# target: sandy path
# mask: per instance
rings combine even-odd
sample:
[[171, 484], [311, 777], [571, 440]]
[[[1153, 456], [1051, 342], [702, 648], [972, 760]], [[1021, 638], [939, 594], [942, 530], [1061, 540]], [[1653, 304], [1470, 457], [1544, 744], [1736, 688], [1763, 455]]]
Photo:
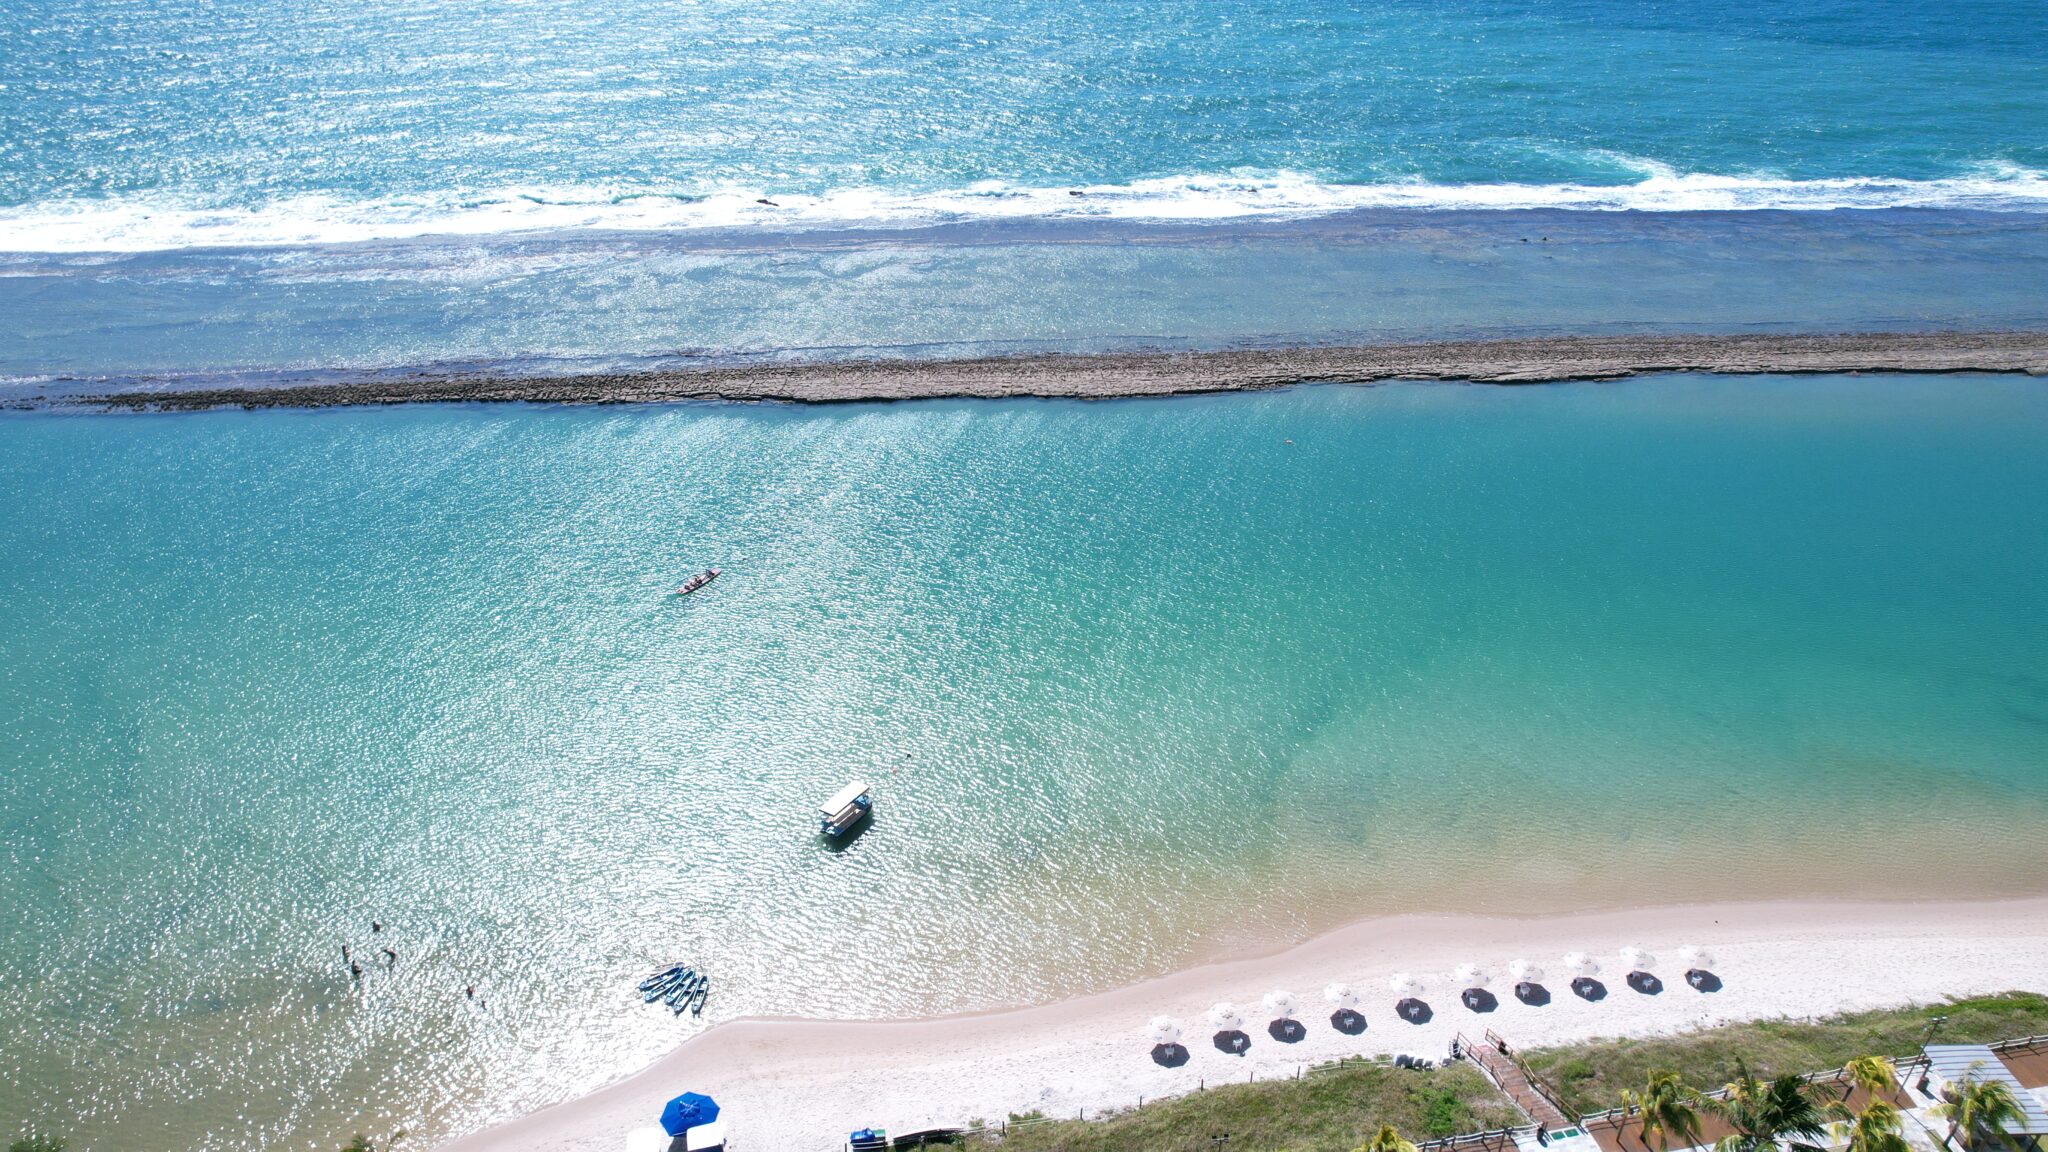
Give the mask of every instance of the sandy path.
[[[2048, 899], [1993, 903], [1701, 905], [1526, 919], [1409, 916], [1356, 923], [1286, 951], [1200, 967], [1109, 992], [1016, 1011], [901, 1022], [841, 1022], [749, 1019], [716, 1026], [625, 1082], [455, 1142], [449, 1150], [623, 1149], [626, 1131], [652, 1123], [666, 1098], [685, 1089], [709, 1092], [724, 1106], [733, 1144], [742, 1151], [837, 1149], [849, 1129], [872, 1124], [899, 1130], [1034, 1109], [1070, 1115], [1193, 1090], [1198, 1084], [1293, 1074], [1298, 1066], [1347, 1054], [1414, 1053], [1440, 1057], [1455, 1034], [1492, 1028], [1516, 1045], [1533, 1046], [1597, 1036], [1648, 1034], [1755, 1017], [1813, 1015], [2007, 989], [2048, 990]], [[1254, 1021], [1250, 1054], [1231, 1057], [1211, 1047], [1202, 1015], [1217, 1000], [1235, 1001]], [[1572, 997], [1555, 971], [1559, 956], [1573, 949], [1601, 954], [1610, 996], [1596, 1005]], [[1268, 1038], [1258, 1000], [1276, 987], [1292, 991], [1304, 1001], [1307, 1039], [1287, 1045]], [[1193, 1059], [1177, 1070], [1154, 1065], [1140, 1029], [1161, 1012], [1184, 1023]], [[1446, 974], [1468, 960], [1492, 970], [1502, 1005], [1484, 1017], [1464, 1010]], [[1624, 988], [1615, 952], [1629, 942], [1657, 952], [1666, 990], [1653, 998]], [[1552, 1004], [1532, 1009], [1507, 994], [1503, 968], [1518, 956], [1551, 968]], [[1422, 975], [1436, 1018], [1421, 1027], [1397, 1019], [1386, 981], [1398, 969]], [[1331, 1028], [1321, 989], [1340, 979], [1362, 992], [1368, 1029], [1355, 1038]], [[1706, 996], [1684, 985], [1675, 949], [1685, 942], [1710, 947], [1726, 987]]]

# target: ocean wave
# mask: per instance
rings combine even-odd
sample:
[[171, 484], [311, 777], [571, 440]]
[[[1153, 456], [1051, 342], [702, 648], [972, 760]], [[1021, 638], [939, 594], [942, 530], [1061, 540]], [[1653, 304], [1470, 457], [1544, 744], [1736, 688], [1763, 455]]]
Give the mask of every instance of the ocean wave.
[[914, 227], [982, 220], [1112, 220], [1173, 223], [1318, 216], [1364, 209], [1654, 211], [1661, 212], [1931, 208], [2048, 212], [2048, 173], [1991, 163], [1966, 176], [1929, 180], [1867, 177], [1801, 180], [1754, 176], [1682, 173], [1651, 161], [1625, 160], [1643, 178], [1623, 184], [1551, 183], [1331, 183], [1288, 172], [1154, 178], [1116, 185], [1022, 187], [991, 181], [956, 190], [920, 193], [858, 188], [809, 197], [735, 188], [702, 194], [656, 189], [589, 187], [519, 188], [471, 194], [352, 201], [325, 195], [298, 196], [251, 208], [196, 206], [163, 199], [77, 199], [0, 209], [0, 251], [18, 253], [140, 252], [209, 247], [295, 247], [436, 236], [477, 236], [586, 230], [659, 231], [758, 229], [787, 232]]

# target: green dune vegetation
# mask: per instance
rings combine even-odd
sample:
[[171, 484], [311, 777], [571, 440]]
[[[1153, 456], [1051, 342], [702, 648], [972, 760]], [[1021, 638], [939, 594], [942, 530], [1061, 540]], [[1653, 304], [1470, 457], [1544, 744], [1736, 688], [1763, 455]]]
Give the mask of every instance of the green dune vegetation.
[[1235, 1150], [1296, 1149], [1341, 1152], [1368, 1146], [1375, 1152], [1405, 1152], [1398, 1145], [1383, 1143], [1404, 1133], [1426, 1138], [1520, 1123], [1517, 1111], [1469, 1064], [1454, 1064], [1431, 1071], [1415, 1071], [1370, 1061], [1354, 1061], [1311, 1071], [1300, 1079], [1221, 1086], [1092, 1120], [1044, 1121], [1037, 1117], [1016, 1117], [998, 1138], [1002, 1148], [1036, 1152], [1124, 1152], [1130, 1150], [1212, 1149], [1219, 1134], [1231, 1137], [1222, 1147]]
[[1546, 1081], [1573, 1112], [1590, 1113], [1621, 1106], [1624, 1091], [1639, 1088], [1654, 1072], [1674, 1072], [1681, 1083], [1698, 1088], [1717, 1088], [1735, 1080], [1739, 1063], [1764, 1078], [1843, 1067], [1858, 1056], [1898, 1057], [1913, 1054], [1926, 1042], [1980, 1043], [2048, 1032], [2048, 996], [2029, 992], [2008, 992], [1999, 995], [1955, 1000], [1940, 1004], [1837, 1015], [1815, 1020], [1766, 1020], [1668, 1036], [1607, 1040], [1519, 1052], [1524, 1064]]
[[[1733, 1134], [1718, 1142], [1723, 1152], [1756, 1152], [1779, 1145], [1813, 1146], [1832, 1130], [1847, 1138], [1850, 1152], [1905, 1152], [1896, 1111], [1881, 1099], [1853, 1112], [1843, 1105], [1843, 1089], [1810, 1087], [1798, 1079], [1801, 1074], [1843, 1067], [1864, 1088], [1891, 1081], [1891, 1058], [1911, 1055], [1925, 1042], [1987, 1042], [2048, 1032], [2048, 995], [2010, 991], [1999, 995], [1807, 1020], [1758, 1021], [1651, 1039], [1603, 1040], [1520, 1053], [1526, 1064], [1554, 1085], [1574, 1111], [1589, 1113], [1627, 1105], [1629, 1134], [1651, 1148], [1674, 1149], [1696, 1145], [1708, 1118]], [[1375, 1062], [1354, 1062], [1313, 1071], [1299, 1079], [1222, 1086], [1083, 1121], [1021, 1116], [983, 1131], [977, 1142], [1027, 1152], [1410, 1152], [1413, 1141], [1524, 1123], [1512, 1104], [1467, 1063], [1419, 1072]], [[1958, 1148], [1973, 1149], [1986, 1143], [1970, 1136], [1995, 1128], [2005, 1106], [1992, 1085], [1976, 1085], [1945, 1105]], [[1704, 1095], [1727, 1088], [1725, 1100]]]

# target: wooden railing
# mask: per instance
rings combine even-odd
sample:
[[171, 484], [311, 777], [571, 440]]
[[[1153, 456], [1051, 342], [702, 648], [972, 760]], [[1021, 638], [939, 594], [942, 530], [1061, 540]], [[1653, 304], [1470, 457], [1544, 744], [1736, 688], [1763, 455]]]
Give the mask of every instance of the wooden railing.
[[1529, 1125], [1516, 1128], [1503, 1128], [1417, 1142], [1418, 1152], [1511, 1152], [1518, 1147], [1516, 1136], [1535, 1132], [1535, 1125]]
[[1461, 1033], [1457, 1038], [1460, 1048], [1475, 1065], [1534, 1122], [1549, 1127], [1574, 1124], [1579, 1120], [1576, 1113], [1564, 1104], [1561, 1095], [1517, 1057], [1506, 1040], [1490, 1029], [1483, 1032], [1484, 1044], [1476, 1044]]

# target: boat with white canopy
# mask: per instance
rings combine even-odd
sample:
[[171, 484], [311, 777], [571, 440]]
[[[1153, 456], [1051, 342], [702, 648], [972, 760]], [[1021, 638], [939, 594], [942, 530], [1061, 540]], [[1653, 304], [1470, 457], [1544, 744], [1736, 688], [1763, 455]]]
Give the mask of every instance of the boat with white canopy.
[[820, 806], [820, 830], [825, 836], [837, 839], [844, 836], [869, 815], [872, 809], [872, 802], [867, 782], [857, 779], [849, 783]]

